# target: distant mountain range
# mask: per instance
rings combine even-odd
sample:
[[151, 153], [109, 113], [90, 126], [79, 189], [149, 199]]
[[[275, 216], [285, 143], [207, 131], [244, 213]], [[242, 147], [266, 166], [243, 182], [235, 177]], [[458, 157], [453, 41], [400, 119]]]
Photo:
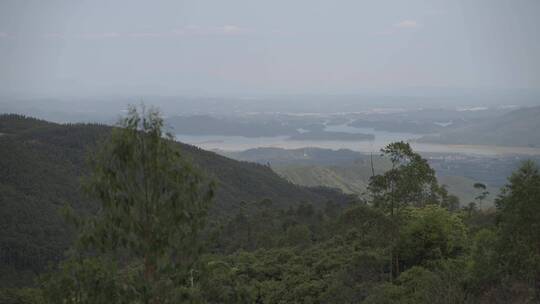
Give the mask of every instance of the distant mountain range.
[[310, 132], [301, 133], [294, 135], [289, 138], [291, 140], [312, 140], [335, 141], [363, 141], [374, 140], [375, 138], [374, 134], [354, 133], [339, 132], [325, 131], [308, 131]]
[[507, 146], [540, 147], [540, 106], [518, 109], [494, 118], [486, 119], [472, 124], [457, 128], [453, 128], [448, 130], [442, 130], [439, 135], [431, 135], [422, 137], [419, 141], [426, 142], [448, 144], [492, 145]]

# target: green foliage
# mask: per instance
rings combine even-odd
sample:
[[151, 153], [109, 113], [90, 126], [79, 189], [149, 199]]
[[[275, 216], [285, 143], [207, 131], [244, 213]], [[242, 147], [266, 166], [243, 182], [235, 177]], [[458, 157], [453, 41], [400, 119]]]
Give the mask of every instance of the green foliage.
[[445, 208], [451, 211], [455, 211], [459, 209], [460, 205], [460, 202], [458, 197], [454, 195], [448, 193], [447, 187], [446, 185], [442, 185], [439, 189], [440, 201], [440, 205]]
[[[56, 264], [64, 258], [64, 251], [72, 244], [74, 237], [73, 229], [62, 218], [60, 211], [68, 202], [78, 214], [97, 214], [98, 204], [84, 195], [80, 183], [81, 176], [88, 175], [91, 169], [86, 160], [88, 154], [96, 154], [96, 145], [111, 137], [112, 127], [94, 124], [57, 124], [17, 115], [0, 115], [0, 158], [0, 241], [0, 287], [11, 287], [32, 286], [34, 277], [45, 270], [49, 263]], [[257, 202], [266, 197], [270, 199], [276, 207], [284, 208], [308, 201], [316, 205], [324, 205], [329, 199], [341, 206], [350, 199], [337, 191], [325, 188], [309, 189], [293, 185], [280, 177], [267, 167], [251, 163], [235, 161], [195, 147], [176, 142], [170, 142], [174, 149], [182, 152], [183, 157], [218, 183], [215, 202], [209, 211], [212, 219], [233, 215], [242, 207], [240, 202], [244, 201], [246, 214], [254, 210]]]
[[291, 246], [307, 246], [312, 242], [311, 232], [309, 228], [305, 225], [292, 225], [287, 229], [286, 234], [286, 243]]
[[[0, 291], [0, 302], [13, 303], [537, 303], [539, 238], [538, 227], [540, 176], [535, 166], [528, 162], [512, 176], [497, 203], [498, 209], [492, 212], [475, 209], [457, 211], [454, 198], [438, 183], [430, 166], [405, 143], [393, 143], [382, 151], [392, 160], [393, 169], [370, 180], [371, 197], [368, 201], [350, 200], [348, 206], [329, 189], [305, 189], [284, 182], [266, 167], [237, 162], [173, 142], [161, 133], [161, 121], [154, 111], [142, 116], [132, 111], [130, 117], [94, 155], [86, 187], [93, 200], [82, 200], [77, 190], [72, 191], [75, 213], [83, 213], [83, 218], [73, 217], [81, 233], [76, 251], [39, 281], [40, 289], [4, 289]], [[0, 191], [4, 209], [1, 244], [4, 276], [39, 268], [31, 263], [36, 252], [30, 248], [54, 248], [58, 258], [60, 245], [49, 241], [55, 232], [70, 236], [53, 215], [67, 199], [56, 202], [55, 192], [66, 193], [61, 183], [77, 187], [76, 177], [83, 173], [81, 152], [88, 142], [97, 142], [98, 134], [110, 135], [107, 127], [42, 125], [38, 121], [35, 128], [21, 125], [11, 128], [9, 136], [0, 136], [0, 152], [8, 160], [1, 163]], [[218, 204], [230, 204], [228, 212], [214, 212], [203, 229], [207, 203], [213, 190], [196, 167], [206, 168], [220, 183], [217, 193]], [[55, 189], [42, 179], [50, 170]], [[52, 219], [36, 219], [35, 212], [41, 212]], [[44, 226], [39, 230], [31, 224], [33, 219]], [[83, 139], [76, 140], [70, 137], [71, 130]], [[15, 226], [11, 214], [23, 224]], [[52, 259], [46, 255], [40, 265]], [[34, 238], [28, 237], [29, 231], [38, 235]]]
[[[79, 175], [84, 167], [85, 150], [103, 134], [103, 127], [95, 125], [91, 126], [84, 125], [70, 126], [60, 131], [57, 124], [37, 122], [20, 116], [19, 127], [11, 129], [18, 132], [0, 136], [0, 210], [0, 286], [29, 286], [35, 273], [43, 271], [49, 262], [56, 262], [63, 258], [63, 253], [71, 244], [73, 237], [72, 229], [66, 226], [59, 211], [67, 202], [72, 203], [74, 208], [83, 213], [95, 211], [95, 206], [80, 193]], [[15, 273], [10, 273], [5, 268], [13, 269]], [[4, 116], [0, 116], [1, 123]], [[66, 137], [72, 138], [66, 141]]]
[[[209, 203], [213, 196], [213, 185], [206, 183], [200, 173], [182, 158], [162, 132], [163, 122], [157, 111], [139, 114], [135, 108], [131, 108], [129, 114], [114, 131], [111, 137], [92, 158], [93, 170], [85, 185], [89, 194], [100, 203], [100, 212], [95, 216], [73, 220], [79, 229], [78, 250], [96, 250], [103, 255], [123, 255], [141, 265], [141, 269], [135, 270], [130, 279], [125, 279], [115, 282], [112, 268], [81, 259], [69, 261], [65, 268], [60, 270], [60, 286], [73, 282], [82, 298], [76, 298], [73, 302], [104, 303], [114, 303], [125, 297], [118, 294], [118, 286], [128, 289], [135, 301], [143, 303], [167, 303], [177, 298], [177, 294], [185, 282], [185, 273], [196, 258], [198, 233], [202, 226]], [[62, 289], [55, 289], [55, 284], [50, 283], [51, 294], [59, 294], [59, 298], [68, 301], [73, 298], [73, 288], [68, 288], [68, 293], [62, 293]], [[56, 278], [52, 276], [53, 283]]]
[[368, 297], [364, 303], [368, 303], [409, 304], [430, 304], [434, 303], [441, 304], [453, 304], [466, 303], [466, 296], [460, 283], [456, 278], [456, 273], [452, 270], [443, 269], [434, 272], [424, 268], [416, 266], [402, 273], [395, 283], [385, 283], [381, 285]]
[[500, 198], [496, 202], [498, 213], [498, 227], [501, 240], [499, 250], [505, 261], [506, 267], [505, 271], [513, 277], [528, 283], [531, 288], [535, 290], [536, 299], [540, 301], [540, 174], [538, 168], [534, 163], [529, 161], [524, 163], [509, 179], [509, 184], [503, 188]]
[[492, 286], [500, 283], [503, 276], [499, 264], [501, 261], [497, 248], [499, 240], [497, 235], [494, 231], [486, 229], [482, 229], [475, 235], [472, 248], [469, 273], [470, 271], [471, 283], [477, 291], [480, 291], [488, 289]]
[[[399, 253], [404, 252], [411, 261], [405, 261], [407, 266], [418, 264], [424, 257], [420, 256], [415, 257], [413, 253], [405, 251], [403, 244], [406, 240], [400, 231], [403, 227], [407, 211], [409, 207], [425, 207], [432, 204], [444, 206], [450, 209], [455, 209], [453, 201], [448, 195], [445, 187], [439, 186], [435, 173], [426, 160], [412, 150], [409, 144], [404, 142], [394, 142], [381, 149], [383, 155], [390, 159], [392, 165], [391, 169], [379, 175], [372, 176], [368, 189], [371, 193], [373, 206], [383, 212], [390, 218], [391, 226], [389, 233], [390, 241], [393, 248], [391, 254], [392, 278], [398, 277], [401, 270], [402, 260]], [[429, 254], [426, 252], [419, 253], [420, 255]], [[421, 233], [416, 230], [410, 233]], [[409, 244], [413, 246], [422, 244]], [[423, 250], [429, 250], [424, 246]], [[433, 247], [438, 248], [439, 244]], [[415, 229], [409, 227], [409, 230]]]
[[384, 269], [385, 260], [375, 253], [366, 252], [357, 247], [349, 245], [342, 240], [336, 239], [308, 248], [284, 248], [265, 250], [259, 250], [251, 253], [245, 252], [239, 252], [224, 258], [212, 257], [212, 261], [207, 264], [213, 267], [205, 275], [201, 288], [205, 291], [206, 299], [211, 303], [252, 303], [258, 301], [265, 303], [333, 303], [337, 299], [344, 302], [357, 302], [363, 299], [371, 287], [385, 276]]
[[5, 304], [44, 304], [44, 301], [41, 290], [36, 288], [10, 288], [6, 289], [0, 289], [0, 303]]
[[481, 183], [474, 183], [473, 187], [478, 190], [480, 191], [476, 197], [475, 198], [476, 201], [478, 201], [479, 208], [482, 209], [482, 203], [486, 198], [489, 194], [489, 191], [487, 191], [487, 187], [485, 184]]
[[373, 208], [366, 205], [359, 205], [348, 209], [344, 210], [336, 226], [337, 232], [346, 235], [354, 235], [355, 241], [364, 246], [374, 246], [382, 248], [388, 248], [393, 245], [388, 238], [389, 234], [393, 231], [394, 226], [391, 220], [383, 213], [378, 209]]
[[169, 140], [163, 139], [162, 121], [157, 112], [151, 110], [147, 115], [143, 112], [142, 116], [132, 107], [128, 116], [113, 133], [111, 138], [95, 155], [93, 161], [93, 172], [86, 182], [87, 191], [101, 203], [101, 209], [98, 215], [85, 221], [80, 241], [105, 252], [125, 248], [137, 256], [147, 258], [156, 266], [162, 260], [170, 260], [172, 256], [188, 249], [182, 242], [193, 243], [201, 227], [214, 192], [212, 184], [207, 184], [199, 172], [181, 157], [180, 152], [174, 148]]
[[487, 303], [507, 303], [513, 301], [517, 303], [536, 303], [540, 298], [540, 235], [539, 231], [540, 191], [540, 175], [535, 164], [531, 162], [525, 162], [509, 179], [508, 185], [503, 188], [500, 196], [497, 200], [496, 225], [490, 225], [488, 229], [479, 230], [476, 234], [473, 243], [469, 266], [470, 284], [473, 288], [473, 293], [479, 301]]
[[[301, 303], [309, 303], [358, 302], [365, 298], [371, 288], [388, 277], [388, 259], [383, 230], [378, 236], [374, 233], [380, 230], [379, 223], [384, 223], [386, 218], [377, 210], [363, 205], [359, 205], [349, 208], [342, 215], [338, 208], [329, 214], [306, 204], [302, 204], [286, 211], [262, 208], [256, 213], [249, 216], [240, 215], [229, 220], [229, 224], [224, 225], [220, 233], [214, 234], [212, 252], [221, 252], [206, 257], [207, 263], [199, 266], [196, 271], [200, 276], [196, 278], [206, 300], [212, 303], [252, 303], [258, 301], [264, 303], [286, 302]], [[240, 245], [245, 251], [234, 251], [230, 243], [247, 237], [247, 231], [251, 232], [251, 246]]]
[[47, 303], [71, 303], [76, 304], [93, 303], [97, 304], [114, 303], [127, 303], [129, 290], [125, 288], [121, 280], [121, 276], [114, 261], [104, 258], [89, 258], [73, 257], [61, 263], [57, 272], [46, 275], [42, 277], [43, 282], [42, 286]]
[[22, 133], [34, 130], [37, 130], [45, 128], [50, 127], [55, 124], [46, 121], [17, 114], [0, 114], [0, 133], [4, 135], [11, 135], [17, 133]]
[[426, 265], [426, 263], [442, 259], [456, 258], [466, 249], [467, 243], [467, 234], [465, 225], [457, 214], [451, 213], [440, 207], [431, 205], [423, 208], [414, 208], [409, 210], [407, 218], [404, 224], [400, 230], [400, 236], [398, 246], [401, 262], [405, 265]]
[[368, 188], [373, 197], [373, 202], [374, 206], [393, 216], [399, 216], [400, 211], [407, 206], [413, 206], [420, 207], [430, 204], [436, 204], [440, 203], [440, 189], [435, 176], [435, 172], [429, 165], [427, 161], [418, 154], [414, 152], [408, 143], [402, 142], [396, 142], [388, 145], [380, 151], [392, 161], [392, 168], [382, 174], [373, 176], [370, 181]]

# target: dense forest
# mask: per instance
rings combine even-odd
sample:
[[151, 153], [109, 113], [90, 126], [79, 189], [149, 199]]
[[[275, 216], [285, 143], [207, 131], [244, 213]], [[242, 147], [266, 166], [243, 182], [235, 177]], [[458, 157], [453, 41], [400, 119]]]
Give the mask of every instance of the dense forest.
[[[36, 273], [42, 272], [50, 262], [60, 261], [72, 241], [72, 233], [62, 217], [61, 210], [66, 205], [72, 206], [77, 212], [90, 213], [97, 211], [97, 204], [82, 191], [80, 180], [88, 171], [87, 157], [93, 153], [97, 144], [103, 141], [111, 132], [112, 127], [95, 124], [57, 124], [18, 115], [0, 115], [0, 154], [0, 227], [0, 287], [27, 286]], [[174, 143], [182, 152], [183, 156], [198, 167], [217, 184], [216, 196], [210, 209], [213, 218], [228, 216], [243, 208], [253, 209], [258, 202], [266, 199], [283, 208], [306, 202], [321, 205], [330, 200], [343, 204], [354, 198], [331, 189], [299, 187], [284, 180], [266, 166], [245, 162], [240, 162], [181, 143]]]
[[[58, 125], [14, 115], [0, 117], [0, 138], [2, 223], [2, 267], [14, 275], [27, 270], [30, 274], [15, 281], [3, 278], [0, 302], [4, 303], [538, 303], [540, 299], [540, 174], [536, 164], [527, 161], [509, 177], [492, 211], [480, 211], [474, 204], [463, 206], [441, 186], [428, 162], [403, 142], [391, 143], [380, 152], [391, 162], [391, 168], [370, 176], [367, 196], [361, 199], [341, 194], [332, 189], [299, 187], [286, 182], [265, 166], [236, 161], [174, 142], [163, 131], [163, 122], [156, 111], [139, 112], [134, 108], [116, 129], [95, 125]], [[30, 248], [44, 248], [48, 246], [69, 250], [52, 258], [42, 258]], [[51, 264], [46, 270], [40, 258]], [[69, 225], [62, 223], [59, 209]], [[32, 273], [39, 274], [31, 284]], [[83, 175], [82, 187], [77, 181]]]

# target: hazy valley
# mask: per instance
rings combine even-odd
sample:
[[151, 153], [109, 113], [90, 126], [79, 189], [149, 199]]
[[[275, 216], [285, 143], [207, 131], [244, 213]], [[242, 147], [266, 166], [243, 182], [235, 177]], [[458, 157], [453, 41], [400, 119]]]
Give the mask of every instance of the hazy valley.
[[540, 0], [477, 0], [291, 1], [125, 0], [47, 1], [0, 0], [0, 304], [540, 304], [540, 34]]

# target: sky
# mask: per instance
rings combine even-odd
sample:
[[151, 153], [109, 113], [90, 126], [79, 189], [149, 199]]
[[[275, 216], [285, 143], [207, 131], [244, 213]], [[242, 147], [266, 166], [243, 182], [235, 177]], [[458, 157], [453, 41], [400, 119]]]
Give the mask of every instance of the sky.
[[159, 95], [194, 94], [203, 95], [238, 94], [351, 94], [369, 90], [391, 90], [414, 87], [473, 88], [513, 88], [540, 89], [540, 0], [384, 0], [372, 1], [350, 0], [195, 0], [186, 1], [98, 0], [85, 1], [65, 0], [0, 0], [0, 95], [44, 97], [154, 94]]

